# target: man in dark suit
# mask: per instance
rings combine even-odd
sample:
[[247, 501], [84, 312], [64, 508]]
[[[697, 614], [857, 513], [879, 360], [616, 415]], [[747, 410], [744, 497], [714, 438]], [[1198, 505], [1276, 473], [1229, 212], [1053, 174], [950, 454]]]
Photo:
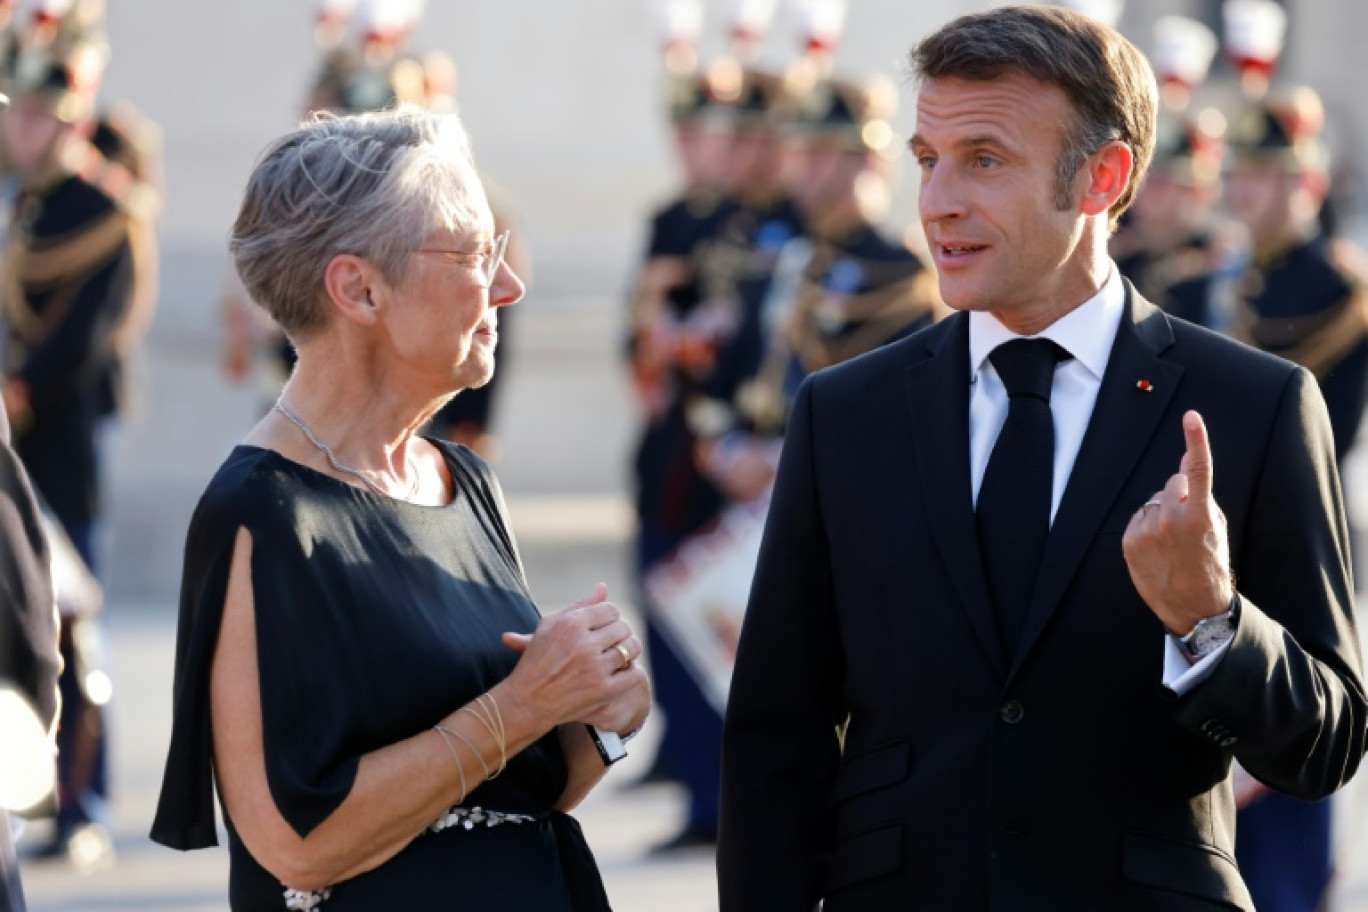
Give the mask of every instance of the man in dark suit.
[[722, 910], [828, 910], [1254, 910], [1233, 857], [1232, 757], [1269, 786], [1307, 798], [1328, 794], [1351, 777], [1364, 753], [1367, 715], [1352, 608], [1345, 523], [1326, 408], [1308, 372], [1166, 316], [1123, 283], [1106, 253], [1107, 234], [1130, 201], [1152, 153], [1156, 86], [1144, 58], [1117, 33], [1058, 7], [1013, 7], [957, 19], [912, 51], [921, 86], [912, 151], [922, 171], [921, 216], [947, 305], [963, 312], [908, 339], [809, 378], [795, 402], [738, 656], [726, 722], [719, 869]]

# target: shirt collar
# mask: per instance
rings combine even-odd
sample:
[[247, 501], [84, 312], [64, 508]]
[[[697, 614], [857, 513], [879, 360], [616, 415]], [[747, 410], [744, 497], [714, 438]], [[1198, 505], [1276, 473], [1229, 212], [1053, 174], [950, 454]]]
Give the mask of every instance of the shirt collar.
[[[1033, 338], [1048, 338], [1062, 347], [1099, 381], [1104, 374], [1125, 305], [1125, 286], [1115, 265], [1111, 263], [1108, 279], [1094, 296], [1059, 319]], [[989, 312], [974, 311], [969, 314], [970, 381], [974, 382], [991, 352], [1002, 343], [1021, 337], [1011, 331]]]

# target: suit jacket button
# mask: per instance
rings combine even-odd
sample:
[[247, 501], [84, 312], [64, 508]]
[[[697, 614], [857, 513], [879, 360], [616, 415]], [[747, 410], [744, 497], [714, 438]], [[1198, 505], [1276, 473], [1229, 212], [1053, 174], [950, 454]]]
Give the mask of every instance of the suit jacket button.
[[1016, 700], [1009, 700], [1000, 707], [1000, 717], [1006, 724], [1016, 724], [1020, 722], [1024, 719], [1024, 708], [1021, 702]]

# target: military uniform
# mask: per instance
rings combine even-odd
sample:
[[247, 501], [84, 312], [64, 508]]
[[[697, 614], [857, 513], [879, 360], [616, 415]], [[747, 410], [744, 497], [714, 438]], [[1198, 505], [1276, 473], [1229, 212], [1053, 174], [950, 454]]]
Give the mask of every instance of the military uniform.
[[768, 321], [777, 324], [762, 372], [738, 393], [737, 407], [751, 433], [761, 436], [781, 436], [798, 386], [808, 374], [846, 361], [905, 336], [932, 323], [935, 315], [935, 277], [903, 243], [887, 239], [873, 226], [862, 222], [834, 236], [815, 238], [787, 315], [772, 315]]
[[[633, 307], [627, 352], [639, 391], [650, 403], [633, 458], [635, 503], [640, 531], [638, 566], [645, 569], [716, 515], [722, 501], [716, 490], [696, 469], [693, 458], [694, 438], [687, 421], [687, 405], [699, 391], [702, 372], [712, 357], [712, 342], [688, 332], [689, 319], [700, 303], [699, 280], [688, 263], [699, 246], [714, 235], [730, 207], [717, 191], [693, 187], [652, 216], [646, 252], [646, 262], [675, 261], [683, 268], [677, 281], [661, 289], [639, 289]], [[645, 348], [659, 344], [661, 322], [669, 326], [668, 352], [645, 353]]]
[[[637, 570], [641, 581], [682, 543], [716, 519], [726, 500], [700, 469], [694, 454], [713, 402], [728, 402], [759, 367], [763, 345], [758, 315], [782, 249], [803, 231], [801, 213], [782, 190], [736, 196], [696, 185], [654, 215], [641, 282], [633, 298], [629, 356], [646, 417], [634, 464], [636, 505], [638, 511]], [[680, 778], [690, 795], [686, 826], [667, 847], [715, 841], [721, 720], [679, 648], [664, 633], [643, 590], [648, 648], [655, 692], [666, 726], [658, 752], [658, 772]], [[783, 80], [772, 74], [734, 69], [738, 82], [731, 87], [716, 72], [733, 73], [733, 61], [709, 72], [675, 79], [672, 98], [676, 123], [707, 116], [737, 133], [775, 130], [785, 98]]]
[[[644, 416], [632, 459], [633, 492], [637, 521], [634, 562], [639, 587], [648, 572], [680, 543], [716, 517], [723, 501], [720, 493], [698, 470], [693, 455], [696, 439], [688, 420], [688, 406], [701, 391], [716, 361], [716, 337], [699, 317], [704, 297], [697, 255], [736, 211], [735, 203], [713, 187], [694, 182], [651, 216], [644, 258], [630, 303], [625, 351]], [[664, 637], [643, 589], [637, 594], [644, 608], [644, 635], [656, 701], [665, 717], [655, 759], [646, 780], [674, 779], [688, 774], [696, 756], [695, 733], [707, 729], [710, 710], [674, 646]], [[690, 129], [712, 114], [716, 104], [706, 73], [675, 73], [670, 84], [670, 116], [676, 129]]]
[[[1182, 188], [1188, 207], [1212, 206], [1219, 186], [1223, 149], [1224, 118], [1212, 108], [1190, 118], [1167, 112], [1161, 114], [1153, 163], [1135, 206], [1124, 215], [1122, 226], [1110, 243], [1110, 253], [1121, 274], [1132, 282], [1141, 294], [1151, 301], [1164, 302], [1168, 288], [1212, 273], [1220, 267], [1228, 245], [1218, 242], [1214, 221], [1209, 212], [1188, 211], [1174, 224], [1153, 225], [1144, 223], [1145, 194], [1174, 189], [1152, 186], [1162, 180]], [[1203, 193], [1210, 194], [1203, 204], [1197, 197]]]
[[[93, 4], [78, 3], [57, 20], [40, 18], [20, 35], [5, 71], [5, 86], [26, 129], [57, 129], [45, 148], [21, 141], [11, 149], [17, 187], [0, 269], [0, 307], [5, 323], [3, 350], [6, 407], [14, 427], [14, 445], [36, 486], [86, 565], [96, 567], [95, 529], [101, 513], [100, 436], [113, 408], [120, 365], [150, 320], [155, 266], [150, 241], [155, 204], [113, 122], [100, 123], [94, 114], [94, 96], [108, 54]], [[108, 677], [100, 671], [98, 615], [88, 612], [64, 616], [60, 644], [64, 666], [59, 684], [63, 700], [58, 735], [59, 804], [55, 837], [44, 853], [64, 853], [86, 871], [113, 860], [112, 842], [101, 820], [108, 793], [106, 709]]]

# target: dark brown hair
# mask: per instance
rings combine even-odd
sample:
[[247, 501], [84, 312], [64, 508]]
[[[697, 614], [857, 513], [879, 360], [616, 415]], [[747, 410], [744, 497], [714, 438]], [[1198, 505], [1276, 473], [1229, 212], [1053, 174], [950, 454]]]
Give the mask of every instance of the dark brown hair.
[[1060, 7], [1014, 6], [959, 17], [919, 43], [909, 54], [913, 75], [919, 80], [953, 78], [987, 81], [1013, 71], [1060, 88], [1070, 100], [1076, 114], [1073, 124], [1065, 130], [1057, 166], [1056, 205], [1063, 210], [1074, 204], [1072, 184], [1087, 158], [1109, 142], [1120, 141], [1130, 147], [1135, 163], [1130, 183], [1108, 212], [1112, 225], [1130, 205], [1154, 154], [1158, 85], [1146, 59], [1124, 36], [1088, 17]]

